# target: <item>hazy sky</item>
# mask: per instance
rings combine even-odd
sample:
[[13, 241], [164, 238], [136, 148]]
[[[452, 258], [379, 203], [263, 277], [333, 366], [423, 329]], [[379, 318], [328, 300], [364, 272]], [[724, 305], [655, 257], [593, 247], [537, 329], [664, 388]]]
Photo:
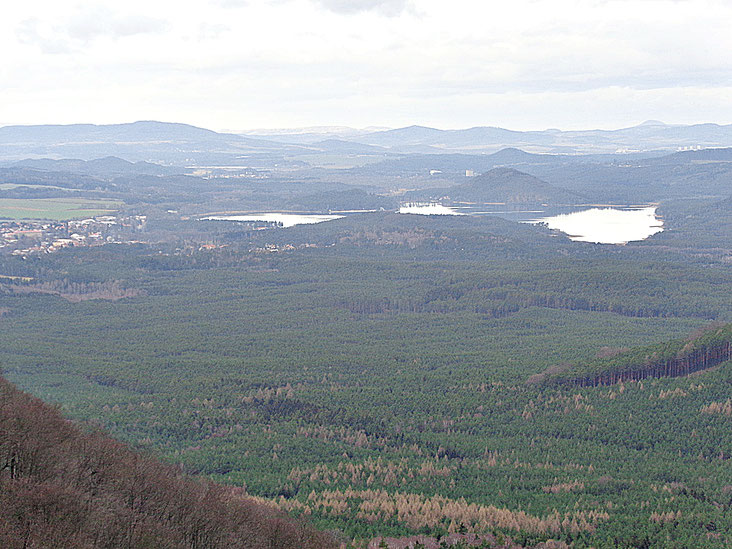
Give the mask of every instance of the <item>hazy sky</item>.
[[51, 0], [26, 0], [5, 4], [0, 21], [0, 125], [54, 123], [113, 123], [147, 119], [184, 122], [219, 130], [333, 125], [398, 127], [413, 124], [452, 128], [486, 125], [519, 129], [621, 127], [656, 118], [671, 123], [732, 122], [732, 1], [610, 0], [510, 0], [503, 2], [455, 0], [140, 0], [79, 2]]

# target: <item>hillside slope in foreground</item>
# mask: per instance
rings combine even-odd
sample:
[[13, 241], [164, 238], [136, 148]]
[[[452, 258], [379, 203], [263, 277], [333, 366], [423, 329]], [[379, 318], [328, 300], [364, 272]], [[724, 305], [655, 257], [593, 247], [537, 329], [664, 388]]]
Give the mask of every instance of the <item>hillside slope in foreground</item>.
[[270, 548], [325, 549], [339, 546], [329, 535], [295, 522], [271, 507], [254, 501], [236, 489], [185, 477], [175, 468], [139, 454], [99, 432], [84, 432], [62, 417], [58, 410], [22, 392], [0, 377], [0, 547], [10, 549], [31, 547], [78, 548], [96, 547], [217, 548]]

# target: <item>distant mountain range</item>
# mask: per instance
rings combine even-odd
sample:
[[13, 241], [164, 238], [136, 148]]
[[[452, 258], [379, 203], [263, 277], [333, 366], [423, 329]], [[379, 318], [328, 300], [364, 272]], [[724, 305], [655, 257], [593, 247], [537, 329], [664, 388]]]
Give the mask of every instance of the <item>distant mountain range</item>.
[[228, 163], [232, 160], [250, 155], [293, 154], [301, 151], [303, 147], [255, 139], [239, 135], [220, 133], [184, 124], [149, 121], [141, 121], [127, 124], [103, 125], [77, 124], [73, 125], [7, 126], [0, 128], [0, 161], [16, 161], [28, 158], [47, 158], [60, 159], [75, 158], [86, 160], [115, 156], [132, 162], [147, 161], [156, 163], [182, 165], [199, 165], [221, 162]]
[[[154, 163], [183, 166], [226, 165], [258, 167], [284, 166], [291, 161], [294, 168], [311, 156], [323, 155], [395, 157], [414, 154], [462, 154], [483, 155], [510, 148], [523, 150], [503, 153], [511, 156], [545, 153], [573, 156], [580, 154], [609, 154], [639, 152], [650, 156], [684, 149], [732, 147], [732, 125], [702, 124], [686, 126], [649, 122], [635, 127], [612, 130], [562, 131], [553, 129], [541, 131], [516, 131], [493, 127], [480, 127], [458, 130], [443, 130], [420, 126], [374, 131], [337, 128], [299, 133], [295, 130], [263, 135], [243, 135], [217, 132], [184, 124], [143, 121], [127, 124], [105, 125], [80, 124], [76, 125], [6, 126], [0, 128], [0, 162], [7, 164], [29, 158], [75, 158], [87, 160], [113, 156], [132, 162], [146, 161]], [[526, 155], [522, 161], [544, 161]]]
[[[680, 148], [704, 148], [732, 146], [732, 125], [705, 124], [687, 125], [669, 125], [656, 121], [649, 121], [637, 126], [614, 130], [563, 131], [556, 129], [537, 131], [516, 131], [495, 127], [477, 127], [455, 130], [443, 130], [421, 126], [415, 126], [353, 135], [353, 131], [330, 137], [384, 148], [391, 152], [414, 153], [444, 153], [451, 152], [474, 153], [495, 152], [503, 148], [514, 147], [533, 152], [580, 154], [665, 150], [676, 150]], [[287, 141], [294, 139], [295, 133], [256, 136], [262, 139]], [[300, 134], [297, 141], [302, 144], [313, 144], [322, 140], [322, 135], [314, 136]]]

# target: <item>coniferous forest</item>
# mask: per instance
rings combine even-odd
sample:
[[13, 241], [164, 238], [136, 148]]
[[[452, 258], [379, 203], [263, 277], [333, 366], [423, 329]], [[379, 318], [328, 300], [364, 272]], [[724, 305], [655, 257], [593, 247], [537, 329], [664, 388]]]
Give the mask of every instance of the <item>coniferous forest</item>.
[[[101, 193], [123, 204], [119, 219], [98, 245], [64, 247], [47, 253], [23, 253], [23, 238], [0, 253], [0, 365], [4, 378], [0, 390], [0, 545], [11, 547], [397, 547], [418, 543], [426, 547], [729, 547], [732, 543], [732, 261], [729, 198], [714, 195], [730, 190], [724, 162], [706, 180], [707, 163], [685, 166], [708, 184], [692, 199], [680, 199], [676, 187], [658, 199], [665, 230], [643, 241], [619, 245], [578, 243], [540, 224], [525, 224], [494, 216], [398, 214], [386, 192], [331, 193], [337, 186], [321, 172], [309, 171], [309, 179], [238, 181], [161, 175], [101, 178], [73, 192]], [[354, 213], [321, 224], [289, 226], [205, 220], [202, 212], [224, 211], [228, 204], [295, 204], [330, 196], [354, 208], [368, 198], [380, 211]], [[66, 173], [24, 171], [24, 185], [44, 187], [87, 184]], [[470, 184], [471, 194], [499, 179], [501, 193], [510, 192], [513, 172], [504, 170]], [[576, 186], [555, 196], [591, 195], [593, 188]], [[519, 175], [520, 197], [536, 179]], [[345, 178], [364, 178], [362, 168], [340, 174]], [[426, 176], [410, 184], [430, 193]], [[622, 190], [632, 197], [651, 184]]]
[[[4, 271], [33, 281], [4, 283], [1, 357], [5, 376], [44, 399], [61, 403], [65, 413], [195, 474], [234, 487], [346, 540], [476, 533], [529, 546], [553, 539], [574, 546], [725, 547], [729, 542], [732, 495], [730, 417], [731, 371], [729, 367], [730, 271], [723, 265], [663, 257], [639, 259], [632, 250], [614, 256], [591, 251], [579, 257], [520, 258], [504, 247], [483, 260], [446, 247], [430, 260], [434, 239], [421, 246], [381, 245], [362, 237], [360, 242], [281, 252], [218, 250], [161, 251], [142, 246], [116, 246], [67, 251], [39, 259], [4, 258]], [[121, 290], [102, 299], [80, 299], [104, 285]]]

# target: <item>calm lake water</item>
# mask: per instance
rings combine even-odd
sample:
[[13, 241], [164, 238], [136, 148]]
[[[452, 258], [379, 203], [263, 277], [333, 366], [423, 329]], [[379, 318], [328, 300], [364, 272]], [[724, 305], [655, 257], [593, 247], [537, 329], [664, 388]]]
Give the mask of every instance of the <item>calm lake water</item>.
[[302, 214], [271, 212], [258, 213], [243, 215], [210, 216], [201, 219], [204, 220], [228, 221], [245, 222], [256, 222], [275, 223], [282, 227], [289, 227], [302, 224], [313, 224], [338, 219], [344, 217], [343, 215], [321, 214]]
[[544, 223], [551, 229], [557, 229], [568, 235], [571, 240], [598, 243], [621, 244], [633, 241], [640, 241], [663, 230], [663, 222], [655, 216], [656, 207], [649, 207], [623, 209], [611, 208], [596, 208], [553, 216], [537, 220], [537, 222]]
[[400, 206], [399, 213], [404, 214], [435, 215], [465, 215], [465, 213], [461, 212], [454, 208], [444, 206], [437, 203], [421, 204], [423, 203], [409, 203]]
[[[473, 204], [448, 207], [438, 203], [408, 203], [400, 206], [399, 213], [404, 214], [429, 215], [464, 215], [473, 216], [490, 215], [525, 223], [542, 223], [553, 229], [563, 232], [572, 240], [597, 243], [622, 244], [633, 241], [639, 241], [663, 230], [663, 223], [656, 215], [656, 206], [570, 207], [536, 210], [512, 209], [503, 204]], [[201, 219], [242, 222], [255, 222], [272, 223], [282, 227], [289, 227], [301, 224], [314, 224], [341, 218], [349, 214], [363, 212], [356, 210], [329, 214], [269, 212], [240, 215], [227, 215], [209, 216]]]
[[618, 244], [643, 240], [663, 230], [663, 222], [656, 215], [656, 206], [572, 207], [536, 210], [507, 209], [505, 205], [493, 204], [458, 206], [449, 207], [439, 204], [408, 204], [401, 207], [400, 213], [427, 215], [491, 215], [526, 223], [542, 223], [553, 229], [564, 232], [571, 240], [597, 243]]

